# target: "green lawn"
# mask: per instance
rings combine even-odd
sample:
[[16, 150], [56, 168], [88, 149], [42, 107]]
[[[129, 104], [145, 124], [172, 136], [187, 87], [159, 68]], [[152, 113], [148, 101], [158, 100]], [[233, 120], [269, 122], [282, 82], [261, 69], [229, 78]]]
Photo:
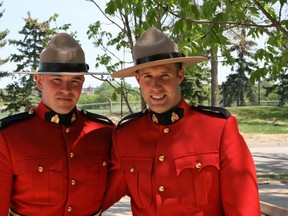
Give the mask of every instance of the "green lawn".
[[234, 115], [235, 115], [238, 121], [240, 131], [244, 133], [250, 133], [279, 134], [288, 133], [288, 107], [283, 108], [272, 106], [262, 106], [260, 107], [256, 106], [246, 107], [232, 107], [226, 108]]
[[4, 113], [0, 113], [0, 119], [1, 119], [7, 116], [8, 115]]

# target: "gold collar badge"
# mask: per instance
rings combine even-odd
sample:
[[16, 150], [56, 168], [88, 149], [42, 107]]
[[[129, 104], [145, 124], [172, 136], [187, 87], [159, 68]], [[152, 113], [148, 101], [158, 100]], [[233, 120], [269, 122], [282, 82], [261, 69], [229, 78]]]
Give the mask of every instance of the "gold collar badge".
[[173, 123], [178, 120], [179, 120], [179, 117], [174, 111], [171, 116], [171, 122]]
[[72, 122], [76, 121], [77, 118], [75, 113], [74, 112], [71, 119], [71, 123], [74, 123]]
[[158, 124], [159, 123], [158, 119], [154, 113], [152, 116], [152, 120], [153, 122]]
[[58, 114], [55, 114], [50, 120], [50, 122], [54, 123], [59, 124], [60, 120]]

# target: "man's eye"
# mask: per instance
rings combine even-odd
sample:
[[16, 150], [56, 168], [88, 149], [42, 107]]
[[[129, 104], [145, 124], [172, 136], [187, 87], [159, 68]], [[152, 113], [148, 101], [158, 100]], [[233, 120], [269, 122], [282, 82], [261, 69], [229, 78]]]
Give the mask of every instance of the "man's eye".
[[152, 77], [151, 75], [144, 75], [143, 78], [148, 79]]
[[73, 80], [70, 82], [74, 85], [82, 84], [81, 83], [81, 81], [79, 80]]
[[60, 82], [62, 80], [59, 78], [54, 78], [53, 80], [56, 82]]

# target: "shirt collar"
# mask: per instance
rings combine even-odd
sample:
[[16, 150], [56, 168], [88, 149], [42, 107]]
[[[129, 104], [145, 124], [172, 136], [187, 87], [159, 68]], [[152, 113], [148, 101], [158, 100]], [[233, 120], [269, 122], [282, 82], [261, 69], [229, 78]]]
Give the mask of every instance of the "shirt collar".
[[183, 118], [184, 114], [184, 109], [178, 106], [164, 113], [157, 113], [150, 110], [150, 120], [155, 123], [158, 124], [166, 126], [174, 123], [178, 121]]
[[75, 107], [72, 111], [67, 114], [59, 114], [51, 110], [50, 111], [45, 113], [45, 120], [48, 122], [60, 125], [66, 125], [66, 126], [70, 125], [77, 120], [77, 114], [76, 109]]
[[61, 125], [66, 125], [66, 126], [70, 125], [78, 119], [77, 110], [76, 106], [72, 111], [67, 114], [60, 114], [54, 111], [49, 108], [41, 101], [39, 105], [37, 106], [35, 110], [41, 118], [47, 122], [54, 124]]

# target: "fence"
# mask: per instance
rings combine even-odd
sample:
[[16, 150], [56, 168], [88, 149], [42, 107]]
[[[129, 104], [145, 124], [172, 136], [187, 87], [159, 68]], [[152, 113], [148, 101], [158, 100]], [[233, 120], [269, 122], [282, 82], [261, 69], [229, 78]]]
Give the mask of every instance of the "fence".
[[[102, 102], [104, 103], [99, 103], [83, 104], [79, 104], [76, 106], [80, 109], [84, 109], [93, 112], [91, 111], [98, 113], [120, 113], [125, 114], [130, 112], [126, 103], [116, 102]], [[129, 102], [130, 108], [131, 108], [133, 112], [137, 112], [141, 111], [141, 102]]]

